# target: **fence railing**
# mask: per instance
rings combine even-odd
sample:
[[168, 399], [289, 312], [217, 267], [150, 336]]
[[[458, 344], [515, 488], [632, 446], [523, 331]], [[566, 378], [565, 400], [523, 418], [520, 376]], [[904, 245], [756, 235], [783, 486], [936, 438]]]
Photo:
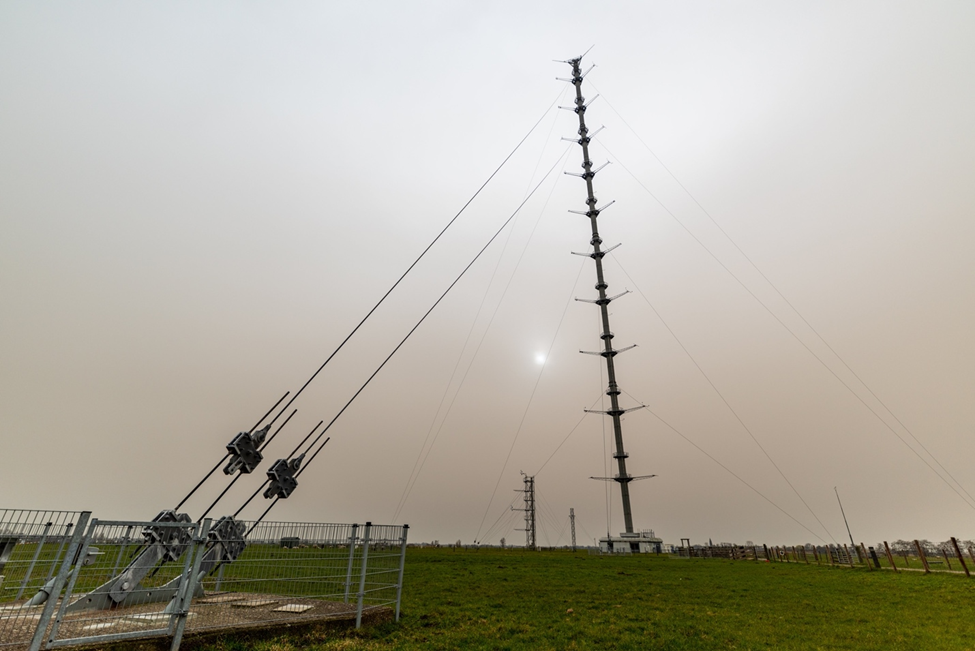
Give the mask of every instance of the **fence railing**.
[[805, 544], [790, 546], [749, 545], [745, 546], [728, 544], [683, 546], [675, 548], [674, 554], [680, 557], [695, 558], [724, 558], [728, 559], [828, 565], [840, 567], [861, 568], [899, 571], [904, 570], [922, 571], [927, 573], [938, 571], [962, 573], [970, 577], [975, 561], [975, 547], [952, 538], [934, 548], [918, 540], [900, 541], [894, 546], [885, 541], [875, 547], [869, 547], [862, 543], [855, 546], [841, 545], [819, 545]]
[[358, 628], [365, 614], [387, 606], [399, 620], [408, 526], [238, 521], [231, 528], [206, 520], [200, 523], [180, 521], [109, 521], [90, 518], [90, 512], [0, 511], [0, 650], [25, 649], [32, 651], [78, 645], [91, 645], [138, 638], [171, 637], [173, 649], [178, 649], [183, 633], [353, 618]]

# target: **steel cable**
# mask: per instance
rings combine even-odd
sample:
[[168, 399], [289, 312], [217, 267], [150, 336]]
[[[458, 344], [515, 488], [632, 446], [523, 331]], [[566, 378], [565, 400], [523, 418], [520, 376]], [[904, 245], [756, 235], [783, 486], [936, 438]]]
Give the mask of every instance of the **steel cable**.
[[[524, 206], [556, 168], [568, 151], [568, 147], [565, 152], [561, 155], [538, 183], [470, 261], [424, 314], [372, 373], [332, 419], [319, 435], [319, 437], [329, 430], [332, 426], [358, 397], [385, 366], [407, 341], [434, 310], [460, 281], [477, 261], [519, 213]], [[277, 502], [277, 497], [255, 523], [260, 522]], [[318, 452], [317, 450], [314, 456], [305, 463], [301, 472], [308, 468]]]

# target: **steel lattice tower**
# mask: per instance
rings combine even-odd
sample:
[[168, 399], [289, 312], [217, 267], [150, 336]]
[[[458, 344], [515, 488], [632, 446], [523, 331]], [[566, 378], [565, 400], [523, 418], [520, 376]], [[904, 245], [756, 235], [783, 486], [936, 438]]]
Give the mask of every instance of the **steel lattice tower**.
[[614, 335], [610, 327], [608, 303], [629, 292], [625, 292], [612, 296], [607, 295], [608, 285], [605, 280], [603, 268], [603, 257], [615, 247], [604, 249], [597, 225], [598, 214], [611, 204], [598, 208], [593, 188], [593, 178], [600, 168], [593, 170], [589, 152], [590, 135], [585, 120], [586, 105], [582, 90], [584, 74], [581, 69], [582, 56], [565, 62], [572, 66], [572, 78], [568, 80], [575, 88], [574, 112], [578, 115], [579, 126], [577, 143], [581, 146], [583, 158], [582, 166], [584, 173], [576, 174], [586, 182], [586, 211], [569, 211], [589, 217], [591, 228], [591, 239], [592, 253], [584, 254], [595, 261], [597, 300], [575, 299], [596, 304], [600, 311], [602, 331], [600, 337], [603, 343], [603, 350], [587, 354], [601, 355], [605, 360], [608, 382], [606, 393], [610, 399], [611, 407], [608, 411], [588, 410], [607, 415], [612, 419], [615, 447], [614, 457], [618, 466], [618, 474], [611, 478], [593, 478], [614, 481], [620, 485], [626, 534], [634, 533], [629, 490], [629, 483], [635, 480], [647, 478], [653, 475], [635, 477], [627, 473], [626, 464], [627, 454], [624, 449], [621, 422], [621, 416], [632, 409], [622, 409], [619, 404], [620, 389], [617, 383], [614, 358], [619, 353], [632, 348], [614, 349], [612, 343]]
[[515, 492], [522, 492], [524, 495], [524, 509], [518, 509], [511, 507], [513, 511], [524, 511], [526, 539], [526, 549], [531, 550], [536, 550], [536, 512], [534, 476], [529, 476], [522, 472], [524, 489]]

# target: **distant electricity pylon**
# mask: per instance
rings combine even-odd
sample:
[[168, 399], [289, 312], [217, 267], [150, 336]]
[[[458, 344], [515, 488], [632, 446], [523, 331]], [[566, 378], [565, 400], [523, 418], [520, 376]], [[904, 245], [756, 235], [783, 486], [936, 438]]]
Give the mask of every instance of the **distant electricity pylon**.
[[525, 529], [515, 529], [526, 531], [526, 549], [534, 551], [536, 548], [536, 516], [534, 476], [528, 476], [522, 470], [524, 488], [515, 492], [523, 492], [524, 507], [520, 509], [516, 509], [512, 506], [512, 511], [524, 511]]
[[572, 552], [576, 551], [576, 538], [575, 519], [574, 508], [570, 508], [569, 519], [570, 517], [570, 524], [571, 540]]

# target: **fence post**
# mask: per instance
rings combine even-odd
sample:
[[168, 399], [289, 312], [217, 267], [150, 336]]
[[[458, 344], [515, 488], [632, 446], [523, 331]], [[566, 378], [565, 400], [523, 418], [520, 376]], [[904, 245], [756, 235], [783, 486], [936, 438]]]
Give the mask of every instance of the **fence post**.
[[211, 524], [211, 518], [206, 518], [194, 537], [195, 548], [189, 552], [183, 576], [173, 601], [175, 608], [173, 615], [175, 622], [175, 626], [172, 631], [173, 638], [170, 651], [178, 651], [188, 618], [189, 610], [198, 580], [198, 575], [202, 559], [206, 552], [206, 544]]
[[361, 567], [359, 589], [357, 595], [356, 629], [361, 628], [361, 622], [365, 592], [368, 553], [371, 527], [371, 522], [365, 522], [365, 529], [363, 539], [363, 547], [361, 561]]
[[764, 551], [765, 559], [768, 562], [770, 560], [769, 555], [769, 550], [766, 544], [763, 543], [763, 547]]
[[49, 532], [53, 524], [52, 522], [47, 522], [44, 527], [43, 533], [27, 570], [21, 585], [15, 598], [15, 602], [21, 599], [29, 581], [43, 546], [45, 543]]
[[860, 552], [862, 552], [862, 556], [863, 562], [867, 569], [872, 571], [874, 568], [871, 566], [869, 557], [865, 546], [863, 542], [861, 542], [859, 548], [860, 546]]
[[896, 567], [893, 555], [887, 542], [888, 541], [884, 541], [885, 552], [893, 570], [896, 572], [900, 571]]
[[402, 530], [401, 555], [397, 586], [396, 600], [394, 621], [398, 622], [400, 617], [401, 600], [407, 545], [407, 538], [409, 525], [404, 523]]
[[352, 531], [349, 540], [349, 553], [347, 567], [347, 572], [345, 582], [345, 588], [344, 603], [348, 603], [350, 594], [354, 556], [357, 534], [358, 523], [354, 523], [352, 526]]
[[925, 573], [930, 573], [930, 568], [927, 560], [919, 541], [915, 539], [914, 544], [917, 551], [920, 559], [924, 568]]
[[[91, 511], [82, 511], [80, 515], [61, 565], [54, 579], [50, 593], [46, 601], [29, 647], [29, 651], [38, 651], [43, 643], [47, 628], [58, 602], [58, 597], [64, 587], [65, 582], [76, 554], [80, 551], [81, 539], [84, 534]], [[63, 602], [66, 604], [71, 592], [66, 590]], [[79, 556], [79, 566], [82, 561]]]
[[98, 518], [92, 518], [89, 523], [88, 529], [83, 538], [78, 554], [73, 559], [74, 567], [67, 580], [67, 584], [64, 590], [62, 601], [56, 614], [48, 638], [48, 645], [55, 640], [64, 617], [80, 573], [88, 554], [88, 550], [99, 523]]
[[957, 541], [954, 537], [951, 537], [951, 542], [958, 558], [966, 575], [966, 576], [970, 578], [970, 573], [965, 562], [959, 547]]
[[943, 556], [945, 560], [946, 568], [950, 571], [952, 570], [946, 549], [942, 547], [941, 550]]

